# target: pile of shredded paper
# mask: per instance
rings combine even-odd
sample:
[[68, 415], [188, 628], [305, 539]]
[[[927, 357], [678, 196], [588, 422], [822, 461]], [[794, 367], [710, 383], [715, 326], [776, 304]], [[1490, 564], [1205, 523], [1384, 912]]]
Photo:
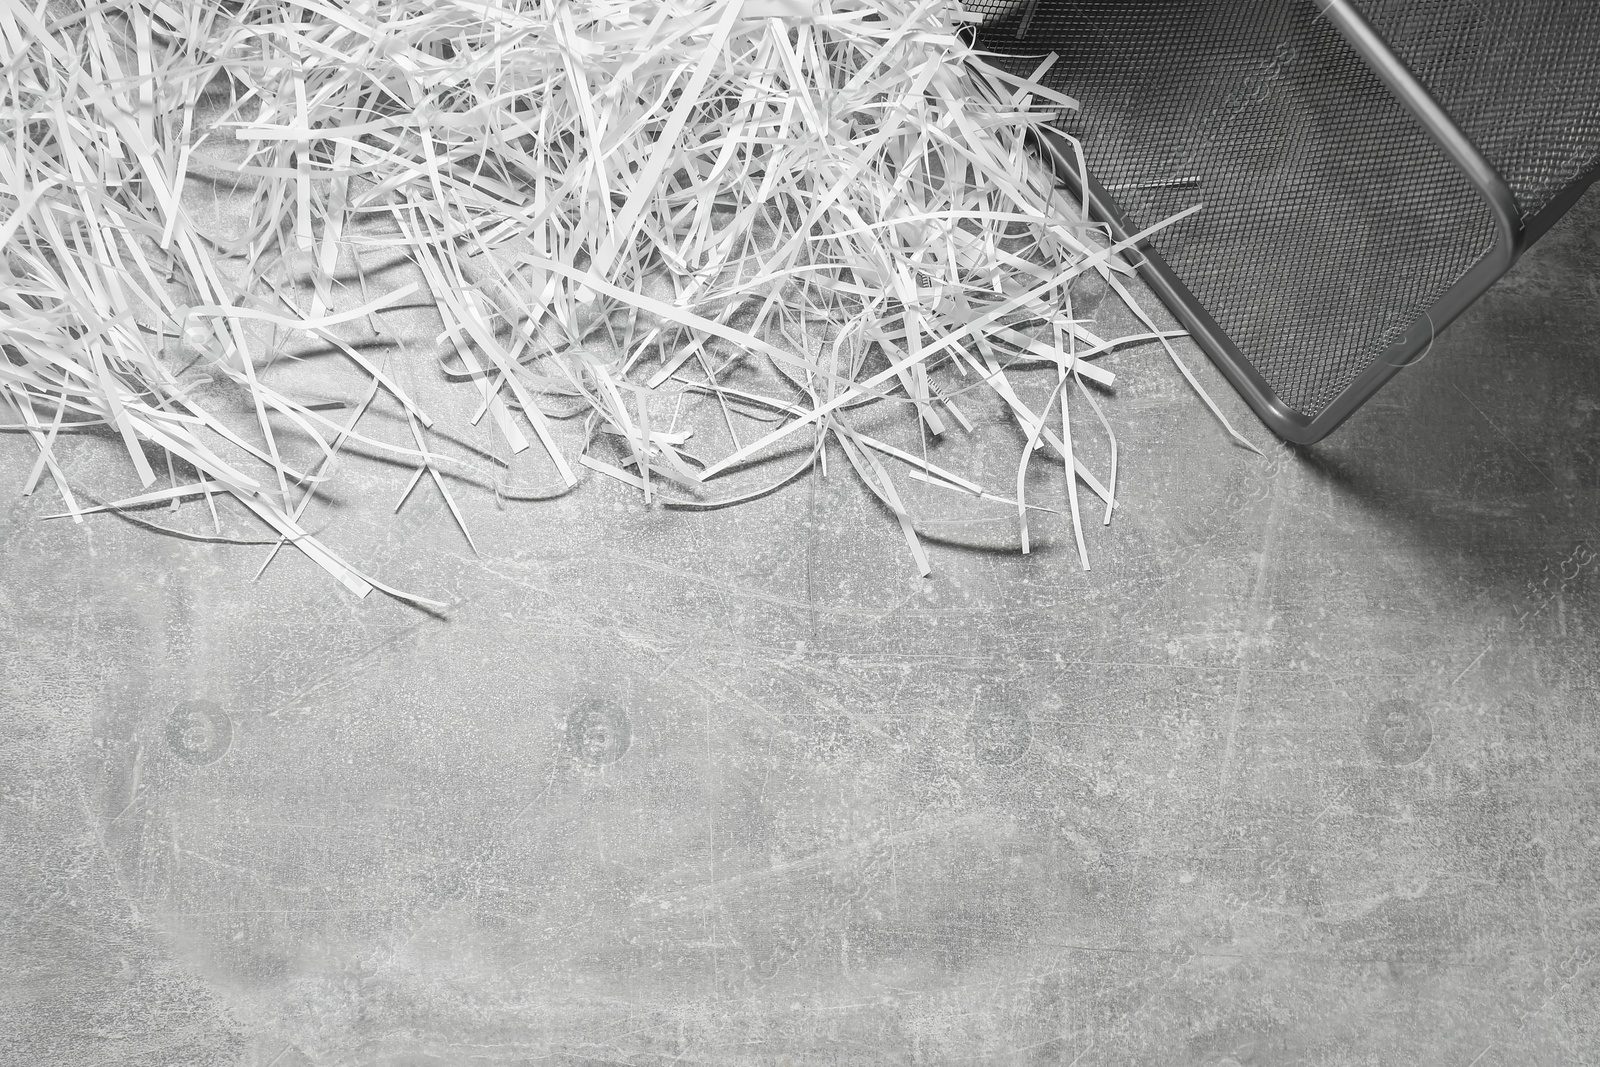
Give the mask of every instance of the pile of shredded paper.
[[[555, 493], [603, 475], [664, 506], [715, 508], [763, 495], [839, 456], [897, 519], [921, 573], [930, 565], [896, 480], [916, 479], [1014, 511], [1027, 551], [1030, 514], [1070, 523], [1085, 568], [1082, 512], [1091, 493], [1109, 523], [1117, 486], [1115, 438], [1101, 408], [1114, 378], [1092, 358], [1133, 341], [1169, 340], [1132, 301], [1126, 260], [1032, 154], [1029, 139], [1075, 103], [1032, 77], [1005, 72], [971, 47], [972, 16], [951, 0], [312, 0], [21, 0], [0, 5], [0, 421], [38, 446], [24, 492], [53, 481], [69, 516], [191, 501], [218, 525], [240, 507], [359, 595], [384, 586], [308, 530], [306, 511], [351, 448], [405, 464], [436, 485], [467, 532], [449, 486], [463, 457], [403, 385], [389, 316], [435, 305], [444, 359], [426, 364], [468, 391], [507, 455], [538, 449]], [[1019, 432], [1016, 481], [986, 488], [928, 459], [942, 435], [970, 433], [974, 390], [997, 395]], [[273, 382], [286, 335], [336, 350], [368, 383], [359, 401], [319, 404]], [[110, 436], [144, 489], [102, 505], [77, 490], [59, 445], [69, 433]], [[1102, 338], [1072, 312], [1072, 284], [1098, 274], [1148, 328], [1132, 337]], [[196, 209], [186, 186], [225, 183], [248, 207], [231, 233]], [[1038, 503], [1024, 493], [1030, 463], [1064, 464], [1065, 499]], [[862, 428], [888, 410], [914, 431], [899, 448]], [[409, 285], [385, 286], [362, 265], [400, 260], [415, 274]], [[378, 432], [364, 415], [391, 404], [402, 434]], [[1043, 372], [1051, 386], [1026, 403], [1017, 379]], [[1082, 434], [1095, 433], [1099, 471], [1082, 463]], [[220, 386], [246, 402], [212, 403]]]

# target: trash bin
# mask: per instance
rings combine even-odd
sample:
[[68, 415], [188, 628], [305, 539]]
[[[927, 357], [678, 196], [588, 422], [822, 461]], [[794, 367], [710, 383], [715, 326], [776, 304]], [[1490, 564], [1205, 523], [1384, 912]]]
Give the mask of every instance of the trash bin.
[[1031, 72], [1050, 51], [1059, 57], [1043, 81], [1080, 101], [1080, 110], [1062, 114], [1061, 132], [1080, 141], [1088, 175], [1081, 175], [1070, 140], [1047, 135], [1042, 146], [1067, 184], [1086, 191], [1101, 217], [1123, 238], [1199, 201], [1203, 210], [1151, 237], [1145, 247], [1144, 276], [1271, 429], [1287, 440], [1310, 444], [1332, 431], [1396, 372], [1425, 353], [1436, 335], [1486, 289], [1573, 204], [1596, 175], [1600, 154], [1600, 4], [1581, 0], [1041, 0], [1028, 3], [975, 0], [978, 46], [1004, 54], [1008, 69]]

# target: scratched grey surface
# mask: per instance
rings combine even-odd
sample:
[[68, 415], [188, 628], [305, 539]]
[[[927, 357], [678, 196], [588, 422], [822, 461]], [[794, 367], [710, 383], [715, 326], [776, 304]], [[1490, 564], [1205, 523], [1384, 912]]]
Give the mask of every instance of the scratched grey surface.
[[[485, 492], [460, 495], [483, 556], [469, 553], [435, 494], [384, 517], [407, 471], [357, 470], [384, 506], [346, 505], [341, 527], [387, 579], [452, 600], [443, 620], [376, 597], [360, 603], [287, 554], [252, 585], [263, 550], [163, 539], [116, 519], [44, 523], [53, 499], [19, 499], [26, 443], [0, 439], [4, 723], [0, 744], [0, 1061], [8, 1065], [905, 1064], [1600, 1064], [1597, 704], [1600, 205], [1591, 197], [1435, 347], [1325, 445], [1256, 458], [1229, 446], [1157, 351], [1117, 355], [1125, 510], [1111, 529], [1091, 531], [1095, 570], [1080, 573], [1058, 529], [1032, 557], [935, 545], [933, 580], [915, 580], [894, 525], [839, 474], [710, 517], [648, 511], [619, 487], [594, 482], [563, 501], [498, 507]], [[1268, 439], [1207, 365], [1200, 375], [1257, 441]], [[1014, 433], [993, 421], [993, 456], [1011, 455]]]

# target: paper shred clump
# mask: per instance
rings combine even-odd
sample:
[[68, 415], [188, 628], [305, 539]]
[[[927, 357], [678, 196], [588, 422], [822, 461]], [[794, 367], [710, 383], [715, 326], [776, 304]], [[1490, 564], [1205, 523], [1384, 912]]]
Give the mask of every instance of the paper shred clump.
[[[898, 482], [917, 479], [1015, 511], [1027, 552], [1031, 512], [1061, 512], [1088, 567], [1079, 492], [1093, 494], [1110, 522], [1117, 481], [1115, 441], [1102, 408], [1114, 376], [1089, 360], [1122, 344], [1168, 338], [1140, 311], [1148, 332], [1106, 340], [1071, 313], [1073, 279], [1096, 272], [1132, 307], [1122, 254], [1057, 187], [1027, 145], [1073, 101], [986, 62], [964, 35], [976, 18], [947, 0], [146, 0], [117, 6], [60, 1], [0, 5], [0, 338], [0, 417], [38, 446], [23, 492], [50, 481], [74, 521], [93, 511], [200, 500], [221, 532], [218, 501], [235, 503], [354, 592], [389, 589], [308, 530], [306, 512], [347, 448], [397, 458], [439, 489], [466, 534], [449, 482], [462, 464], [396, 369], [414, 350], [375, 354], [374, 338], [394, 347], [384, 310], [431, 302], [441, 320], [445, 375], [471, 390], [506, 454], [542, 451], [558, 492], [592, 473], [626, 483], [651, 503], [707, 509], [757, 497], [839, 456], [896, 518], [920, 573], [930, 566]], [[987, 488], [927, 459], [930, 440], [970, 432], [973, 390], [997, 395], [1020, 432], [1016, 483]], [[319, 404], [278, 385], [275, 351], [285, 335], [335, 348], [369, 383], [360, 402]], [[64, 437], [113, 434], [143, 490], [111, 504], [90, 504], [65, 467]], [[198, 215], [185, 191], [202, 176], [248, 197], [248, 226], [228, 233]], [[1041, 461], [1063, 465], [1066, 500], [1029, 502], [1025, 475]], [[890, 410], [912, 429], [905, 448], [866, 433], [862, 419]], [[365, 266], [402, 257], [421, 280], [388, 289]], [[1093, 472], [1074, 449], [1074, 433], [1103, 435], [1110, 463]], [[223, 414], [207, 397], [223, 381], [245, 396], [248, 419]], [[362, 421], [382, 398], [402, 414], [402, 439]], [[1026, 403], [1020, 376], [1049, 374], [1048, 398]], [[759, 474], [787, 453], [784, 477]]]

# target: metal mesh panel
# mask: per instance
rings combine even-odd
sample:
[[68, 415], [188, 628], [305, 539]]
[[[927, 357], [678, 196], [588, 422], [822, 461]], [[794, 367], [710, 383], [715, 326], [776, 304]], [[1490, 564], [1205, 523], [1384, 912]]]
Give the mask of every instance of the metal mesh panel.
[[1588, 0], [1357, 0], [1356, 4], [1399, 57], [1470, 138], [1511, 187], [1525, 218], [1537, 213], [1556, 194], [1600, 159], [1600, 3]]
[[971, 7], [990, 16], [977, 35], [981, 48], [1022, 54], [1004, 61], [1011, 70], [1031, 71], [1046, 52], [1060, 54], [1046, 81], [1083, 103], [1063, 128], [1082, 141], [1091, 172], [1111, 194], [1130, 228], [1142, 228], [1199, 201], [1205, 210], [1154, 237], [1152, 245], [1283, 401], [1308, 418], [1319, 412], [1495, 245], [1494, 222], [1476, 192], [1307, 0], [1039, 0], [1022, 38], [1016, 32], [1027, 8], [979, 0]]

